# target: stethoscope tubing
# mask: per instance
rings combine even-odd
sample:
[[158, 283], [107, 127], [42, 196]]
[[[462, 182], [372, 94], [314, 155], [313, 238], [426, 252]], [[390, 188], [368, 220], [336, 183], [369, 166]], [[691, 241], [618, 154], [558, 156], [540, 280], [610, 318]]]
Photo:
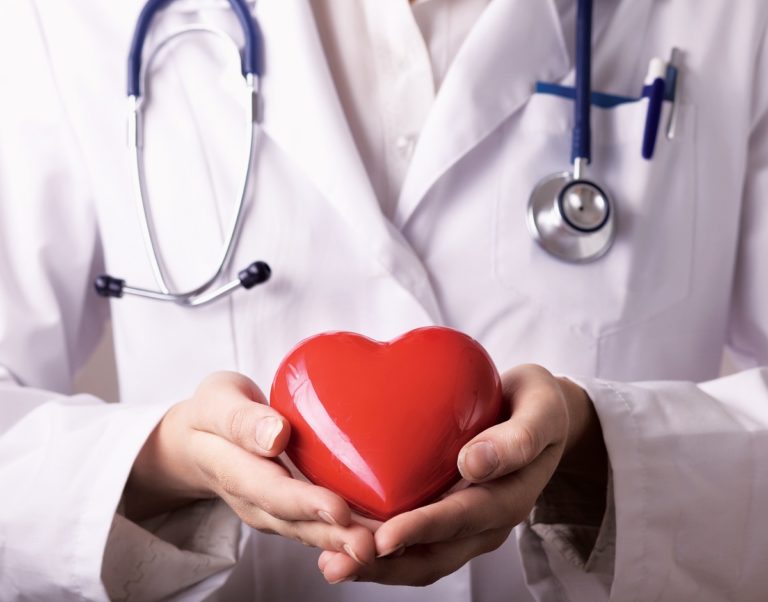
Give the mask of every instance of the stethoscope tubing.
[[[257, 24], [244, 0], [228, 0], [241, 25], [245, 42], [243, 54], [232, 38], [216, 28], [199, 24], [182, 27], [172, 32], [153, 49], [146, 61], [142, 61], [143, 49], [152, 20], [160, 10], [166, 7], [173, 0], [149, 0], [141, 11], [132, 40], [128, 63], [128, 144], [130, 151], [135, 196], [142, 236], [153, 275], [159, 290], [130, 286], [124, 280], [107, 275], [99, 276], [94, 283], [96, 291], [101, 296], [115, 298], [130, 295], [169, 302], [188, 307], [197, 307], [211, 303], [240, 287], [249, 289], [268, 280], [271, 275], [271, 268], [262, 261], [255, 261], [238, 273], [238, 277], [212, 290], [214, 284], [221, 276], [232, 257], [242, 227], [257, 143], [256, 133], [261, 116], [261, 107], [259, 85], [262, 70], [261, 39]], [[187, 291], [173, 292], [169, 283], [170, 278], [165, 269], [158, 250], [158, 242], [151, 215], [143, 155], [143, 106], [152, 64], [159, 52], [170, 43], [184, 35], [192, 33], [211, 34], [224, 41], [232, 50], [232, 55], [240, 65], [248, 96], [247, 133], [248, 151], [237, 201], [225, 235], [222, 251], [213, 274], [199, 285]]]
[[[127, 95], [138, 97], [142, 96], [141, 77], [143, 48], [152, 22], [157, 13], [174, 0], [148, 0], [139, 15], [130, 46], [128, 61]], [[241, 69], [244, 76], [251, 75], [255, 78], [260, 78], [263, 72], [262, 39], [258, 26], [245, 0], [228, 0], [230, 5], [240, 24], [244, 37], [244, 47], [241, 60]]]
[[572, 137], [572, 150], [571, 163], [575, 162], [578, 158], [585, 159], [587, 164], [591, 162], [591, 54], [593, 0], [578, 0], [577, 8], [576, 39], [576, 54], [574, 120], [574, 125]]
[[[259, 109], [257, 79], [248, 73], [245, 77], [246, 92], [249, 96], [249, 113], [246, 121], [248, 148], [247, 162], [243, 167], [243, 178], [234, 212], [224, 238], [226, 242], [214, 273], [205, 281], [191, 290], [173, 293], [169, 284], [169, 279], [158, 253], [158, 243], [150, 215], [149, 196], [146, 183], [143, 149], [141, 113], [141, 104], [145, 99], [129, 96], [129, 121], [132, 125], [129, 129], [128, 145], [131, 151], [134, 190], [144, 244], [156, 283], [165, 300], [175, 300], [187, 305], [191, 299], [209, 289], [220, 276], [231, 258], [242, 222], [246, 200], [249, 193], [249, 176], [253, 172], [256, 141], [257, 123], [259, 119]], [[200, 33], [213, 35], [224, 42], [232, 51], [233, 57], [239, 59], [239, 50], [227, 34], [217, 29], [199, 25], [189, 25], [174, 31], [155, 47], [141, 70], [141, 82], [143, 90], [147, 89], [148, 74], [152, 72], [152, 65], [155, 59], [165, 47], [183, 35], [190, 33]], [[126, 293], [131, 294], [132, 287], [127, 287]]]

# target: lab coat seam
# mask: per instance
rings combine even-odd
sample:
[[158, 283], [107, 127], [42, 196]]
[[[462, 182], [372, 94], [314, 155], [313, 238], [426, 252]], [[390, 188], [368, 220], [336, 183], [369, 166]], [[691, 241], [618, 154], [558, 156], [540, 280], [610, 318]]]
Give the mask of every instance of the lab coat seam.
[[[602, 381], [607, 389], [611, 393], [621, 402], [625, 409], [634, 433], [634, 441], [633, 450], [636, 456], [633, 463], [638, 467], [642, 505], [641, 518], [643, 527], [635, 525], [634, 529], [638, 534], [638, 539], [640, 543], [640, 556], [645, 559], [648, 548], [646, 539], [648, 520], [647, 512], [648, 504], [648, 480], [647, 469], [642, 460], [643, 456], [637, 448], [642, 441], [642, 433], [630, 399], [612, 381]], [[639, 571], [635, 572], [635, 579], [633, 600], [638, 600], [636, 591], [643, 591], [641, 583], [651, 583], [647, 563], [641, 563]], [[617, 516], [616, 525], [616, 539], [617, 545], [619, 540], [619, 521]], [[632, 566], [633, 573], [638, 567]], [[660, 592], [655, 598], [661, 596]]]
[[[762, 34], [755, 55], [755, 63], [753, 73], [757, 74], [760, 73], [759, 67], [760, 59], [768, 43], [768, 9], [764, 17], [765, 22], [763, 23], [762, 30]], [[756, 127], [760, 119], [755, 117], [759, 112], [755, 106], [751, 106], [751, 113], [752, 117], [750, 127], [751, 133]], [[753, 76], [752, 81], [754, 82], [757, 78]], [[749, 140], [747, 140], [747, 145], [749, 144]]]

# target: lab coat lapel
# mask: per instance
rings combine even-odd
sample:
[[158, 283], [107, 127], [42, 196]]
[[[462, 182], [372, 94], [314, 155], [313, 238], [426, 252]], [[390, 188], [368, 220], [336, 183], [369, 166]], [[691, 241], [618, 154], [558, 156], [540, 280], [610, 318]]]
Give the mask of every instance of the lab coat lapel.
[[394, 221], [398, 227], [403, 227], [429, 189], [439, 177], [525, 103], [532, 94], [536, 80], [556, 81], [568, 72], [570, 62], [563, 38], [559, 16], [552, 0], [495, 0], [488, 5], [457, 55], [436, 98], [421, 134], [399, 199]]
[[265, 41], [265, 73], [262, 84], [264, 99], [264, 129], [283, 149], [345, 218], [357, 223], [357, 227], [381, 229], [381, 213], [344, 115], [324, 53], [311, 10], [307, 2], [260, 2], [258, 14]]
[[363, 252], [367, 252], [415, 298], [426, 312], [429, 321], [441, 321], [439, 307], [422, 263], [408, 243], [384, 216], [357, 149], [338, 97], [310, 6], [304, 1], [275, 2], [258, 3], [258, 16], [264, 38], [265, 56], [265, 72], [262, 83], [264, 100], [264, 130], [285, 152], [347, 223]]

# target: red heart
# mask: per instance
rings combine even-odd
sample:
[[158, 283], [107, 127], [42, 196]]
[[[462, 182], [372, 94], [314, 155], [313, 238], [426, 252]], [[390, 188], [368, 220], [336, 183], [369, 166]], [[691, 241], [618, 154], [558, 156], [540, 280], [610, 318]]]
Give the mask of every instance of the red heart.
[[311, 482], [335, 491], [360, 513], [383, 520], [428, 502], [451, 487], [458, 480], [457, 457], [462, 446], [481, 431], [499, 421], [502, 409], [501, 386], [498, 373], [486, 351], [469, 336], [447, 328], [431, 327], [415, 330], [384, 344], [349, 332], [326, 333], [304, 340], [288, 354], [279, 367], [271, 391], [271, 406], [287, 418], [293, 428], [286, 454]]

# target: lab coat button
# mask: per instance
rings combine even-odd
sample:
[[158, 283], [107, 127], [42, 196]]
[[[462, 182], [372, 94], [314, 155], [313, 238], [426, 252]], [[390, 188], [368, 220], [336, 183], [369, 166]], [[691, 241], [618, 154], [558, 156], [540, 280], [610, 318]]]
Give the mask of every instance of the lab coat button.
[[396, 141], [396, 147], [401, 156], [408, 158], [411, 156], [415, 147], [417, 136], [413, 134], [409, 134], [407, 135], [403, 135], [398, 137]]

